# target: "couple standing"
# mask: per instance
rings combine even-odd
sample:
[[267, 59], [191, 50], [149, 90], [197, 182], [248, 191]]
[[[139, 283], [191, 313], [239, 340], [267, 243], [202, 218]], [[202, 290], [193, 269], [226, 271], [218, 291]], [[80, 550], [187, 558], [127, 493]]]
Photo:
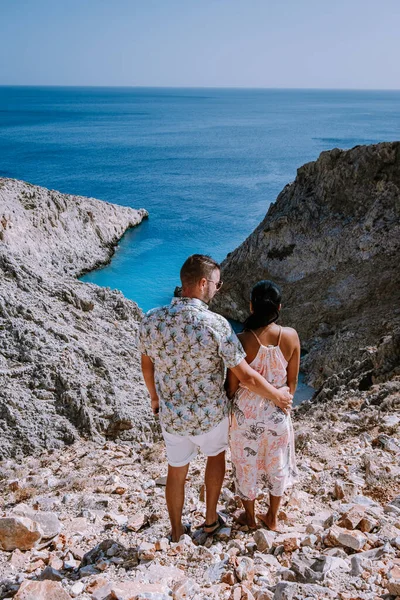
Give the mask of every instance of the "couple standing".
[[[226, 524], [216, 510], [225, 472], [225, 452], [229, 445], [230, 430], [232, 459], [236, 489], [245, 509], [238, 519], [241, 524], [256, 528], [255, 499], [261, 486], [270, 493], [269, 511], [258, 518], [270, 529], [276, 529], [278, 507], [285, 488], [296, 478], [292, 425], [290, 418], [290, 410], [298, 376], [300, 349], [297, 333], [292, 329], [279, 327], [276, 323], [280, 308], [280, 291], [272, 282], [261, 281], [252, 289], [251, 312], [239, 341], [226, 319], [208, 309], [208, 304], [221, 286], [219, 265], [209, 256], [194, 254], [187, 259], [181, 268], [182, 297], [173, 299], [170, 305], [148, 311], [141, 324], [139, 338], [143, 376], [151, 398], [153, 414], [160, 412], [160, 421], [168, 458], [168, 472], [166, 488], [166, 499], [171, 525], [171, 541], [178, 541], [182, 534], [189, 533], [190, 526], [182, 523], [185, 482], [190, 461], [196, 456], [198, 448], [208, 457], [205, 473], [206, 509], [205, 522], [194, 535], [194, 542], [202, 543]], [[229, 423], [229, 397], [233, 398], [231, 427]]]

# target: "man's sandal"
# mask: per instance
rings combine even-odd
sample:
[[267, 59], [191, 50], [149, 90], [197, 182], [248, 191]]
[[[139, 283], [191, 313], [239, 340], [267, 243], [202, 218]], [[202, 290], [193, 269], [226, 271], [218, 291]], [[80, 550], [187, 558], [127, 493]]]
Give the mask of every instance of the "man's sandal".
[[[204, 522], [201, 526], [199, 526], [193, 536], [193, 540], [194, 544], [199, 545], [204, 545], [208, 538], [212, 537], [216, 534], [223, 528], [226, 526], [226, 522], [221, 515], [217, 512], [217, 519], [214, 523], [208, 524]], [[205, 527], [209, 528], [213, 528], [212, 531], [205, 531], [204, 529]]]
[[[184, 535], [190, 535], [191, 531], [191, 524], [189, 523], [185, 524], [183, 524], [183, 533], [181, 534], [181, 538]], [[172, 533], [171, 533], [166, 536], [169, 542], [172, 543], [178, 543], [172, 541]]]

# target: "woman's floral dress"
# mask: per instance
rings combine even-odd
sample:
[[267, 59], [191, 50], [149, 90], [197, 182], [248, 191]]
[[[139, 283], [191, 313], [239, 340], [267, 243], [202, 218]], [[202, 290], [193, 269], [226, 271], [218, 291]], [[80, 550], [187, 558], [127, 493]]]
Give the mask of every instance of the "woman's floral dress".
[[[244, 387], [240, 386], [233, 400], [230, 440], [233, 471], [237, 495], [246, 500], [254, 500], [262, 489], [267, 489], [272, 496], [282, 496], [286, 488], [294, 483], [297, 477], [294, 448], [294, 435], [291, 417], [287, 415], [271, 401], [263, 398]], [[287, 362], [280, 347], [281, 331], [277, 346], [263, 346], [256, 335], [252, 331], [260, 345], [257, 355], [250, 365], [270, 383], [278, 388], [287, 385]]]

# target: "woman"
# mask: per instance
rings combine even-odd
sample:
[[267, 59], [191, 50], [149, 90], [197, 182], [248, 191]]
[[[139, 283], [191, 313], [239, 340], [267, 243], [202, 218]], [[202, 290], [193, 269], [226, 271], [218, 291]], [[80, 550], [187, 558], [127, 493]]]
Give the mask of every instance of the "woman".
[[[237, 492], [241, 499], [245, 511], [237, 518], [238, 522], [251, 528], [256, 528], [255, 509], [255, 500], [261, 487], [269, 490], [270, 500], [268, 512], [257, 516], [270, 530], [277, 530], [278, 526], [277, 514], [284, 490], [295, 481], [297, 474], [294, 453], [294, 436], [290, 414], [286, 414], [271, 401], [263, 398], [239, 385], [238, 379], [229, 370], [227, 381], [228, 396], [233, 399], [232, 419], [230, 432], [233, 473]], [[252, 290], [250, 308], [251, 314], [244, 324], [244, 332], [238, 335], [246, 353], [247, 362], [277, 388], [287, 385], [293, 395], [296, 389], [299, 369], [300, 353], [300, 345], [297, 333], [294, 329], [276, 325], [281, 307], [281, 294], [278, 286], [271, 281], [264, 280], [257, 283]]]

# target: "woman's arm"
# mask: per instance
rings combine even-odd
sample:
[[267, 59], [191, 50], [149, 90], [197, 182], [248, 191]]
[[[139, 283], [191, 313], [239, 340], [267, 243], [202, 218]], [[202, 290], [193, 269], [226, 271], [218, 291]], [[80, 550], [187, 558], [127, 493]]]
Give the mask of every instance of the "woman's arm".
[[288, 387], [276, 388], [267, 381], [261, 374], [256, 371], [243, 359], [237, 366], [231, 369], [243, 385], [263, 398], [271, 400], [275, 403], [274, 404], [286, 412], [291, 409], [292, 401], [292, 395], [290, 392]]
[[299, 338], [297, 332], [293, 329], [291, 329], [290, 334], [291, 339], [290, 339], [293, 350], [287, 366], [287, 384], [290, 390], [291, 394], [295, 393], [297, 387], [299, 370], [300, 360], [300, 343]]

